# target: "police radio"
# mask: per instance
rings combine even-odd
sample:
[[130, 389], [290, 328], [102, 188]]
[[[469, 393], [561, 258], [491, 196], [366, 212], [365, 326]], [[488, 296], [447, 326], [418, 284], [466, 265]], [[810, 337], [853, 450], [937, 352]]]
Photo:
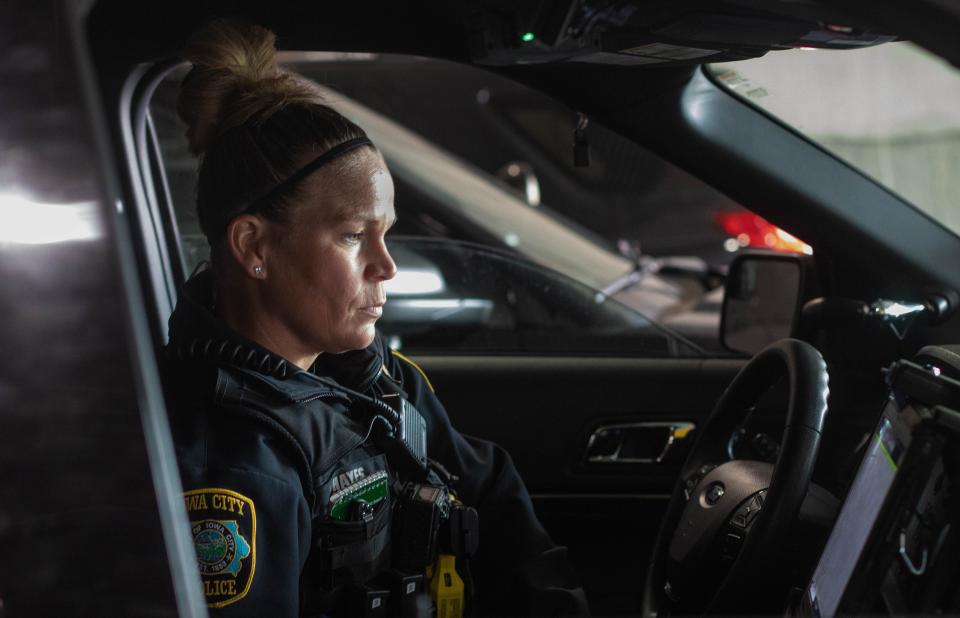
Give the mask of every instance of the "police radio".
[[355, 397], [365, 404], [360, 407], [360, 414], [364, 415], [363, 421], [369, 425], [367, 437], [386, 455], [391, 467], [408, 477], [417, 479], [424, 478], [428, 471], [426, 421], [416, 407], [406, 400], [395, 387], [392, 392], [388, 392], [379, 397], [371, 397], [357, 393], [353, 393]]
[[400, 463], [400, 468], [414, 476], [420, 476], [426, 472], [428, 464], [427, 449], [426, 422], [418, 410], [399, 393], [391, 393], [383, 396], [381, 401], [387, 403], [393, 413], [393, 429], [391, 439], [378, 441], [377, 445], [382, 448], [388, 457], [388, 461]]
[[314, 376], [318, 381], [329, 385], [337, 391], [347, 394], [354, 403], [349, 413], [354, 419], [368, 426], [367, 440], [372, 438], [375, 445], [382, 450], [393, 468], [412, 478], [425, 478], [428, 470], [426, 422], [422, 414], [405, 398], [402, 390], [382, 373], [373, 388], [376, 395], [372, 396], [353, 390], [323, 376]]

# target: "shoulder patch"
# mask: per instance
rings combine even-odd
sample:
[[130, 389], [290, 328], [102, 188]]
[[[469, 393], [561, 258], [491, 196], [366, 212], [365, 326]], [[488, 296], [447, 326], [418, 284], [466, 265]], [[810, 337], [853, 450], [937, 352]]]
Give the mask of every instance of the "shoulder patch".
[[241, 600], [247, 593], [252, 583], [256, 564], [256, 521], [255, 506], [252, 500], [232, 490], [220, 488], [204, 488], [185, 492], [184, 497], [191, 527], [191, 533], [197, 556], [198, 566], [207, 603], [210, 608], [219, 608]]

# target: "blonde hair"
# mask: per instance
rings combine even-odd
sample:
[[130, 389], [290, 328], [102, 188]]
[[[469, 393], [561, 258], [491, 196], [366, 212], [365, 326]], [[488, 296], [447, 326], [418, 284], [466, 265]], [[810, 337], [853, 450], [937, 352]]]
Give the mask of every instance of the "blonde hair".
[[289, 104], [323, 102], [318, 94], [278, 66], [274, 33], [259, 26], [220, 20], [211, 23], [193, 35], [183, 51], [183, 56], [194, 66], [182, 83], [177, 105], [177, 112], [188, 127], [187, 135], [191, 150], [196, 155], [202, 154], [219, 132], [242, 125], [255, 118], [269, 116]]
[[[307, 154], [318, 154], [348, 140], [367, 136], [363, 130], [325, 103], [318, 91], [302, 78], [278, 67], [274, 33], [260, 26], [217, 19], [191, 36], [182, 55], [194, 65], [182, 82], [177, 105], [177, 113], [187, 125], [187, 136], [191, 151], [200, 158], [196, 193], [198, 214], [201, 226], [212, 247], [216, 247], [229, 221], [253, 200], [263, 195], [294, 172]], [[288, 198], [297, 192], [295, 188], [274, 197], [262, 212], [264, 216], [280, 218], [291, 203]]]

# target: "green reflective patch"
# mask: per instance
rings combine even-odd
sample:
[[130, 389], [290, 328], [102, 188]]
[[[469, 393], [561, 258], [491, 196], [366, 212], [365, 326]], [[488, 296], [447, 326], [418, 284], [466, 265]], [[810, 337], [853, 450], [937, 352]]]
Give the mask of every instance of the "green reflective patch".
[[347, 517], [349, 504], [357, 500], [362, 500], [372, 505], [378, 503], [386, 497], [388, 492], [388, 474], [384, 471], [380, 471], [333, 495], [330, 501], [332, 505], [330, 513], [332, 518], [342, 521]]

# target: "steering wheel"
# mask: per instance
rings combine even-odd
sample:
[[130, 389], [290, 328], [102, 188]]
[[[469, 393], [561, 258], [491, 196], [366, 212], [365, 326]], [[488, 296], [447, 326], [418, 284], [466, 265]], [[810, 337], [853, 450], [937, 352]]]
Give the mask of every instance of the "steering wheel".
[[[780, 548], [803, 503], [814, 468], [827, 409], [828, 377], [825, 361], [813, 346], [797, 339], [784, 339], [767, 346], [744, 366], [720, 398], [696, 440], [682, 468], [657, 537], [644, 588], [642, 614], [649, 618], [661, 613], [707, 613], [777, 611], [783, 608], [770, 606], [769, 590], [761, 585], [775, 569]], [[781, 450], [774, 464], [732, 459], [729, 449], [730, 437], [746, 420], [757, 400], [785, 374], [788, 381], [789, 397]]]

